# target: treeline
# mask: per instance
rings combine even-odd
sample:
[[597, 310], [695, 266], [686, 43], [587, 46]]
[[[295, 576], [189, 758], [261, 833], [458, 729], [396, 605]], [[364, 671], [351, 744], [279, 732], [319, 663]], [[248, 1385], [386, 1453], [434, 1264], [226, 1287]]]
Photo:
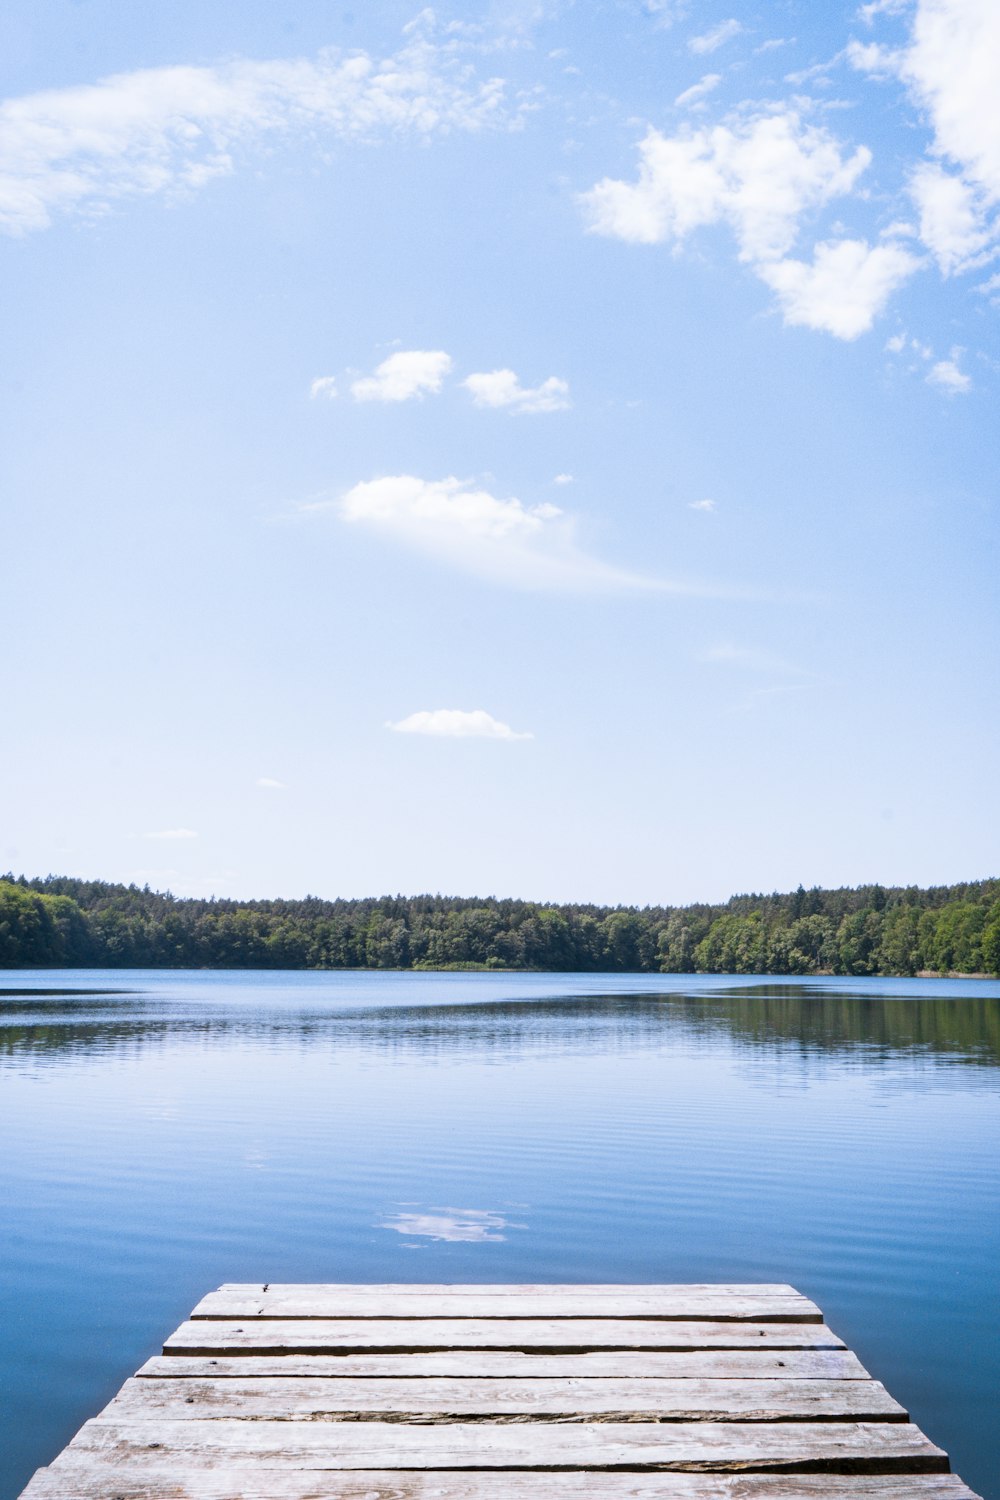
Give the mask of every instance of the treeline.
[[526, 901], [428, 896], [326, 901], [318, 899], [249, 901], [183, 899], [142, 888], [61, 877], [34, 878], [0, 877], [0, 967], [79, 967], [328, 969], [485, 968], [599, 972], [911, 975], [919, 972], [1000, 974], [1000, 879], [934, 888], [799, 889], [787, 894], [734, 896], [725, 904], [635, 908], [540, 904]]

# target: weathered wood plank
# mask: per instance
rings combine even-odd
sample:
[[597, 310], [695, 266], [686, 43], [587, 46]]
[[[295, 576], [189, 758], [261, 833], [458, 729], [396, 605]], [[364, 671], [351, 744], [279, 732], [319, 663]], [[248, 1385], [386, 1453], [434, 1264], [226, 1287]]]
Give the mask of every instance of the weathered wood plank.
[[250, 1467], [227, 1465], [221, 1469], [184, 1472], [155, 1455], [138, 1457], [125, 1468], [106, 1464], [100, 1455], [38, 1471], [21, 1500], [219, 1500], [582, 1500], [700, 1500], [980, 1500], [955, 1476], [947, 1474], [894, 1476], [846, 1475], [703, 1474], [606, 1472], [589, 1474], [582, 1485], [580, 1474], [515, 1472], [460, 1472], [275, 1470], [256, 1462]]
[[180, 1379], [270, 1377], [381, 1378], [385, 1377], [536, 1378], [642, 1379], [649, 1378], [865, 1380], [871, 1378], [854, 1353], [845, 1349], [787, 1350], [777, 1351], [753, 1349], [748, 1352], [731, 1350], [682, 1352], [633, 1351], [585, 1353], [571, 1355], [489, 1351], [427, 1352], [412, 1354], [315, 1355], [289, 1354], [218, 1357], [170, 1355], [151, 1358], [137, 1373], [139, 1377]]
[[580, 1500], [623, 1500], [976, 1500], [936, 1449], [792, 1287], [698, 1286], [485, 1287], [225, 1286], [202, 1301], [165, 1347], [29, 1486], [22, 1500]]
[[906, 1422], [907, 1414], [878, 1381], [708, 1380], [477, 1379], [431, 1379], [209, 1379], [180, 1383], [170, 1380], [130, 1379], [104, 1410], [98, 1420], [204, 1419], [208, 1418], [357, 1420], [359, 1414], [393, 1414], [394, 1420], [457, 1417], [536, 1419], [573, 1417], [617, 1421], [636, 1419], [738, 1421], [879, 1419]]
[[948, 1458], [912, 1424], [895, 1422], [647, 1423], [416, 1424], [220, 1420], [89, 1421], [63, 1453], [71, 1459], [94, 1450], [127, 1465], [135, 1456], [165, 1451], [181, 1471], [257, 1460], [279, 1468], [371, 1469], [378, 1466], [402, 1469], [640, 1469], [713, 1471], [780, 1470], [893, 1473], [948, 1472]]
[[817, 1305], [795, 1292], [756, 1291], [730, 1286], [714, 1289], [702, 1287], [619, 1288], [611, 1292], [563, 1287], [520, 1293], [466, 1287], [459, 1290], [430, 1288], [371, 1289], [367, 1288], [260, 1286], [222, 1288], [199, 1301], [191, 1319], [308, 1318], [312, 1319], [371, 1318], [637, 1318], [823, 1322]]
[[843, 1342], [824, 1325], [797, 1323], [658, 1322], [638, 1320], [538, 1319], [539, 1320], [467, 1319], [332, 1320], [196, 1320], [185, 1322], [166, 1342], [163, 1353], [213, 1354], [362, 1352], [369, 1350], [408, 1352], [423, 1349], [543, 1349], [567, 1352], [604, 1348], [623, 1349], [741, 1349], [844, 1348]]

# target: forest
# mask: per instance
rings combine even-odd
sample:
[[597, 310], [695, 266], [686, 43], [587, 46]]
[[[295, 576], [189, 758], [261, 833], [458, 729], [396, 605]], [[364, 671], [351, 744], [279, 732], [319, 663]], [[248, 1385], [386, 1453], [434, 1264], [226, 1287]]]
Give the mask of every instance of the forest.
[[612, 907], [578, 904], [549, 905], [516, 899], [388, 896], [366, 899], [236, 900], [181, 898], [147, 888], [65, 877], [0, 876], [0, 967], [275, 969], [504, 969], [575, 972], [822, 974], [849, 975], [1000, 974], [1000, 878], [932, 888], [869, 886], [733, 896], [725, 903], [682, 906]]

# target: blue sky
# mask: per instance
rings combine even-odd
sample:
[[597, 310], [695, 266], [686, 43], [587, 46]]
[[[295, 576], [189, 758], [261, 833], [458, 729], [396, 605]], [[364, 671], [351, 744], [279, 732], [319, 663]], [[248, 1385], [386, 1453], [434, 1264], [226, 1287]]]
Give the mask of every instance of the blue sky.
[[102, 0], [10, 2], [0, 23], [0, 255], [3, 263], [2, 584], [9, 638], [2, 664], [0, 868], [133, 880], [184, 894], [249, 896], [437, 891], [609, 902], [680, 902], [797, 885], [946, 882], [997, 873], [997, 583], [1000, 14], [991, 0], [735, 7], [633, 0], [370, 6], [228, 3], [128, 8]]

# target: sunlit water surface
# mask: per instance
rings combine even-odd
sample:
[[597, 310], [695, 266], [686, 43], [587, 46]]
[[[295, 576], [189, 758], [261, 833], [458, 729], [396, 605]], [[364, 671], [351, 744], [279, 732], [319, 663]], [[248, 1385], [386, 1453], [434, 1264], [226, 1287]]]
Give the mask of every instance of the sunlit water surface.
[[982, 982], [535, 975], [429, 975], [8, 971], [0, 974], [0, 1375], [6, 1436], [0, 1447], [0, 1495], [13, 1496], [182, 1320], [202, 1293], [223, 1281], [789, 1281], [821, 1304], [829, 1321], [988, 1500], [1000, 1498], [998, 1271], [1000, 1267], [1000, 985]]

